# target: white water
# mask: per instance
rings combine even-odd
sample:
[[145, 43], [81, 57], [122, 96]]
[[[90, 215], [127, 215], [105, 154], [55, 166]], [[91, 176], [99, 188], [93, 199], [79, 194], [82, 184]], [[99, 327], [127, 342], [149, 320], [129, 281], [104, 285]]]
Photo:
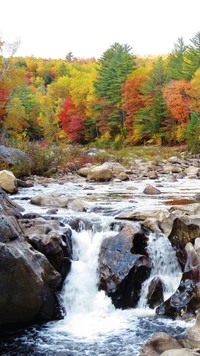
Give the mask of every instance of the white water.
[[63, 294], [63, 303], [66, 309], [67, 313], [64, 319], [54, 324], [53, 329], [58, 332], [64, 332], [79, 338], [87, 340], [93, 340], [102, 335], [116, 335], [124, 330], [130, 329], [130, 322], [136, 331], [139, 317], [150, 315], [154, 315], [154, 310], [147, 308], [146, 297], [151, 279], [158, 275], [161, 278], [165, 286], [165, 297], [168, 293], [172, 294], [178, 285], [180, 280], [180, 268], [176, 259], [175, 253], [168, 239], [163, 235], [150, 234], [149, 238], [148, 251], [153, 264], [153, 268], [150, 278], [143, 284], [140, 302], [139, 300], [138, 308], [130, 310], [116, 310], [112, 304], [111, 299], [107, 297], [103, 291], [98, 291], [99, 276], [98, 273], [98, 259], [101, 243], [105, 236], [112, 236], [116, 235], [116, 231], [114, 232], [109, 230], [110, 219], [104, 217], [104, 227], [101, 232], [88, 231], [84, 230], [78, 233], [73, 231], [73, 258], [71, 270], [65, 282]]
[[[117, 184], [93, 185], [95, 190], [85, 191], [82, 185], [67, 183], [63, 186], [56, 184], [49, 185], [45, 187], [38, 186], [28, 189], [22, 189], [23, 198], [38, 194], [47, 194], [53, 191], [59, 192], [79, 198], [84, 197], [88, 202], [90, 208], [85, 212], [76, 212], [64, 209], [58, 209], [57, 216], [64, 219], [64, 223], [68, 223], [68, 217], [78, 217], [92, 221], [102, 221], [102, 232], [91, 231], [87, 232], [83, 230], [79, 233], [73, 232], [74, 260], [72, 264], [72, 269], [66, 280], [62, 296], [67, 313], [63, 320], [49, 323], [38, 329], [34, 329], [29, 332], [25, 330], [21, 337], [12, 338], [7, 350], [12, 352], [3, 354], [7, 356], [13, 356], [12, 350], [18, 350], [18, 355], [33, 356], [37, 355], [60, 356], [109, 356], [118, 355], [122, 356], [139, 355], [142, 345], [154, 334], [160, 330], [171, 334], [181, 332], [191, 324], [181, 321], [155, 316], [154, 310], [146, 307], [146, 291], [141, 293], [140, 308], [124, 310], [116, 310], [104, 292], [98, 292], [98, 257], [101, 241], [107, 236], [115, 235], [116, 232], [109, 231], [109, 224], [112, 219], [107, 217], [116, 215], [116, 210], [133, 209], [140, 211], [149, 209], [164, 207], [164, 202], [175, 198], [190, 198], [195, 195], [199, 188], [198, 180], [183, 180], [178, 182], [166, 184], [162, 189], [162, 196], [148, 198], [142, 193], [145, 185], [150, 182], [124, 182]], [[150, 279], [154, 275], [160, 275], [166, 285], [165, 298], [175, 290], [179, 280], [178, 274], [179, 266], [172, 264], [175, 256], [170, 244], [166, 245], [160, 237], [156, 243], [152, 234], [149, 240], [149, 253], [154, 266]], [[25, 208], [26, 212], [37, 212], [44, 215], [48, 214], [48, 207], [33, 207], [28, 200], [20, 200], [20, 195], [14, 199]], [[133, 185], [138, 189], [131, 191]], [[155, 248], [156, 244], [160, 244], [159, 248]]]
[[150, 233], [149, 235], [147, 248], [149, 257], [151, 260], [153, 266], [151, 272], [150, 277], [143, 283], [141, 291], [141, 296], [138, 305], [139, 308], [147, 308], [147, 299], [148, 289], [153, 278], [159, 277], [162, 282], [164, 286], [164, 300], [168, 299], [175, 291], [180, 283], [181, 275], [182, 275], [180, 266], [177, 260], [175, 252], [171, 245], [169, 240], [164, 234], [160, 233], [158, 234], [154, 233]]

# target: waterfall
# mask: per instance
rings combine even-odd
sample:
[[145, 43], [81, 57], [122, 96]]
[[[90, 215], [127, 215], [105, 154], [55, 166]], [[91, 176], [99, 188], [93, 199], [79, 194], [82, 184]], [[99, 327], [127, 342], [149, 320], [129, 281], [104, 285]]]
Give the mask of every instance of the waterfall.
[[66, 279], [63, 289], [62, 299], [66, 310], [66, 315], [63, 320], [59, 321], [56, 325], [56, 329], [59, 331], [65, 331], [79, 337], [85, 337], [90, 338], [98, 334], [119, 330], [125, 327], [126, 322], [119, 320], [118, 313], [115, 309], [110, 298], [106, 296], [105, 292], [98, 290], [99, 281], [98, 266], [98, 259], [102, 240], [106, 237], [115, 236], [117, 231], [111, 231], [110, 228], [111, 219], [107, 217], [104, 217], [102, 230], [98, 232], [99, 229], [94, 226], [92, 230], [84, 230], [84, 225], [80, 232], [73, 231], [72, 235], [73, 245], [73, 259], [70, 272]]
[[153, 278], [158, 276], [162, 282], [164, 286], [164, 300], [174, 293], [178, 286], [182, 275], [180, 266], [177, 260], [175, 251], [172, 247], [170, 242], [166, 236], [161, 233], [150, 233], [149, 235], [147, 248], [149, 257], [152, 263], [152, 270], [149, 278], [143, 283], [141, 291], [141, 296], [138, 304], [138, 308], [147, 308], [147, 299], [148, 289]]

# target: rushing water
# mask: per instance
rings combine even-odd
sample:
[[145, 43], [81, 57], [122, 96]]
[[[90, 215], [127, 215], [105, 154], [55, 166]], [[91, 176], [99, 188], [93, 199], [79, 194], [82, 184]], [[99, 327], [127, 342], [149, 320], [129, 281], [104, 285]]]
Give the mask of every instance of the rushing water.
[[[88, 196], [94, 195], [90, 202], [90, 206], [87, 212], [79, 214], [83, 220], [88, 219], [93, 222], [91, 229], [86, 231], [83, 224], [79, 232], [73, 231], [73, 258], [71, 270], [65, 281], [61, 295], [62, 303], [66, 307], [67, 313], [62, 320], [24, 329], [6, 332], [2, 336], [2, 342], [0, 346], [0, 352], [1, 356], [30, 355], [90, 356], [119, 356], [139, 355], [142, 345], [155, 333], [161, 331], [173, 334], [183, 331], [190, 324], [179, 321], [173, 321], [167, 318], [155, 316], [154, 310], [148, 308], [146, 304], [146, 296], [150, 280], [156, 276], [160, 276], [165, 286], [165, 298], [175, 290], [180, 280], [180, 270], [173, 250], [169, 242], [164, 235], [150, 234], [148, 246], [149, 254], [153, 264], [153, 268], [150, 277], [143, 285], [138, 308], [126, 310], [116, 310], [109, 299], [103, 291], [98, 291], [98, 256], [102, 240], [107, 236], [115, 235], [116, 232], [111, 231], [110, 227], [116, 211], [130, 208], [131, 204], [139, 205], [139, 193], [134, 204], [131, 195], [120, 202], [119, 195], [121, 190], [121, 195], [127, 193], [127, 185], [118, 186], [115, 192], [113, 186], [104, 185], [95, 186], [96, 191], [89, 190]], [[42, 193], [40, 186], [25, 190], [23, 189], [16, 197], [16, 201], [25, 207], [26, 211], [35, 211], [46, 214], [47, 209], [31, 207], [27, 200], [20, 200], [21, 197]], [[77, 216], [77, 213], [59, 208], [58, 217], [63, 223], [67, 224], [73, 215]], [[69, 184], [64, 190], [68, 194], [79, 196], [83, 193], [83, 186]], [[55, 185], [43, 188], [43, 194], [55, 189]], [[56, 192], [63, 191], [62, 186], [56, 186]], [[162, 201], [155, 201], [155, 205], [159, 205]]]

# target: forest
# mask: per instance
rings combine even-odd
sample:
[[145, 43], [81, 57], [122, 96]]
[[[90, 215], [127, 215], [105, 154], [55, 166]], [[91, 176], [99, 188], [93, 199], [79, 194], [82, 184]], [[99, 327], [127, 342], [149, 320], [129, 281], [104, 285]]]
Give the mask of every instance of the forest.
[[[0, 135], [14, 141], [21, 141], [25, 140], [40, 142], [44, 145], [55, 143], [62, 144], [94, 144], [98, 147], [112, 147], [117, 149], [124, 145], [143, 145], [158, 144], [162, 146], [169, 146], [186, 145], [191, 152], [200, 152], [200, 31], [194, 35], [189, 44], [185, 44], [183, 37], [178, 38], [171, 53], [158, 56], [152, 56], [140, 57], [133, 54], [132, 49], [128, 44], [115, 43], [106, 50], [99, 59], [91, 58], [87, 59], [75, 58], [73, 53], [69, 52], [64, 59], [49, 59], [30, 57], [16, 57], [19, 41], [9, 44], [0, 39]], [[9, 54], [4, 56], [5, 46]]]

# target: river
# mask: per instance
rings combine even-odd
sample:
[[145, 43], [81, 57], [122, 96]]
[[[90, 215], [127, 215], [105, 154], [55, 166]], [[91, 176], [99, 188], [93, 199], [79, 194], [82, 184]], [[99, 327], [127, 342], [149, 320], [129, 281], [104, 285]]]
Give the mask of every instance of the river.
[[[143, 286], [140, 300], [136, 309], [117, 310], [103, 291], [98, 291], [98, 256], [102, 240], [107, 236], [116, 235], [116, 231], [111, 230], [111, 226], [117, 214], [126, 211], [141, 211], [166, 207], [174, 199], [193, 199], [198, 190], [199, 181], [191, 179], [183, 179], [176, 182], [159, 181], [161, 194], [157, 196], [144, 196], [143, 191], [144, 187], [152, 182], [148, 181], [109, 183], [102, 184], [86, 183], [83, 179], [76, 183], [69, 182], [61, 185], [55, 183], [42, 185], [35, 184], [33, 188], [21, 188], [17, 194], [11, 198], [25, 208], [25, 212], [36, 212], [47, 217], [49, 208], [30, 205], [30, 198], [36, 195], [53, 194], [57, 196], [68, 196], [86, 200], [87, 208], [85, 212], [78, 212], [63, 208], [57, 210], [56, 217], [66, 225], [78, 217], [81, 222], [79, 232], [73, 231], [72, 235], [73, 243], [73, 260], [71, 270], [65, 282], [60, 296], [63, 304], [67, 309], [67, 313], [62, 320], [15, 330], [3, 332], [1, 337], [0, 352], [2, 356], [28, 355], [93, 356], [119, 356], [139, 355], [142, 346], [151, 336], [160, 331], [166, 332], [172, 335], [179, 333], [194, 324], [194, 322], [175, 321], [168, 318], [156, 316], [154, 310], [148, 308], [145, 301], [146, 292], [148, 281]], [[160, 234], [159, 238], [155, 238], [154, 234], [150, 234], [149, 241], [149, 254], [154, 265], [149, 280], [158, 275], [162, 277], [165, 287], [165, 299], [177, 288], [181, 275], [179, 266], [174, 253], [169, 242], [164, 235]], [[90, 230], [86, 230], [85, 226], [88, 221], [91, 225]]]

